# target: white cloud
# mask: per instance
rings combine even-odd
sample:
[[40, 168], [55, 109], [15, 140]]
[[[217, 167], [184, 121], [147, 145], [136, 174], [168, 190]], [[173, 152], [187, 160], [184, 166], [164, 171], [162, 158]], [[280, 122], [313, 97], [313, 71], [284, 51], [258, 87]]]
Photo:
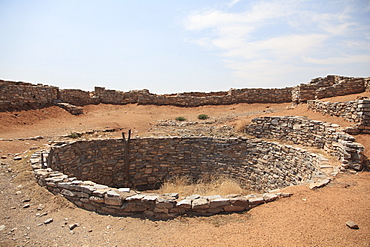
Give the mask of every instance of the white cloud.
[[370, 63], [370, 55], [352, 55], [352, 56], [332, 57], [328, 58], [320, 59], [309, 57], [305, 57], [304, 60], [305, 62], [321, 65], [336, 65], [343, 64], [362, 63]]
[[190, 31], [196, 31], [197, 39], [196, 43], [200, 44], [205, 47], [216, 49], [224, 60], [226, 67], [231, 68], [235, 77], [239, 79], [263, 81], [286, 76], [291, 73], [308, 73], [315, 66], [315, 71], [325, 71], [322, 66], [349, 63], [370, 63], [369, 58], [368, 40], [370, 30], [365, 20], [358, 19], [359, 6], [345, 1], [333, 1], [305, 0], [241, 1], [235, 0], [228, 3], [232, 5], [238, 3], [241, 7], [242, 3], [247, 9], [243, 12], [234, 13], [230, 10], [224, 11], [214, 9], [210, 11], [193, 13], [188, 17], [185, 28]]
[[242, 0], [233, 0], [231, 1], [227, 4], [230, 8], [234, 6], [236, 4]]

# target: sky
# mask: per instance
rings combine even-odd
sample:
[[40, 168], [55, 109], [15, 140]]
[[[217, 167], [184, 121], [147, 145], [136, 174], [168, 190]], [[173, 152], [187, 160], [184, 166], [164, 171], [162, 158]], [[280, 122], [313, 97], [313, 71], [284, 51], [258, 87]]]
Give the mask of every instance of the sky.
[[207, 92], [214, 91], [226, 91], [232, 88], [281, 88], [309, 82], [313, 78], [329, 75], [339, 75], [355, 77], [370, 77], [370, 0], [173, 0], [0, 0], [0, 79], [53, 85], [62, 88], [76, 88], [91, 91], [97, 86], [123, 91], [146, 89], [158, 94], [195, 91]]

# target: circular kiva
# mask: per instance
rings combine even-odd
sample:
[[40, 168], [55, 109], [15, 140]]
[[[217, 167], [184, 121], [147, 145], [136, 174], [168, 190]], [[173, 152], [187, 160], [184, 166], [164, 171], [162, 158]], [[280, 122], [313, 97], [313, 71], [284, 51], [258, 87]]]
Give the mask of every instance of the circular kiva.
[[[93, 140], [54, 144], [48, 151], [46, 162], [41, 157], [40, 152], [34, 154], [31, 160], [38, 183], [57, 195], [61, 194], [78, 206], [102, 214], [110, 214], [119, 216], [136, 215], [142, 215], [146, 217], [163, 218], [175, 217], [179, 215], [209, 215], [221, 213], [245, 211], [260, 204], [275, 200], [280, 197], [290, 196], [290, 194], [282, 193], [277, 189], [301, 183], [311, 179], [313, 175], [318, 173], [320, 167], [324, 165], [325, 160], [321, 155], [312, 153], [302, 149], [252, 138], [230, 138], [226, 139], [207, 137], [168, 137], [166, 138], [146, 138]], [[242, 185], [254, 191], [269, 191], [274, 193], [243, 196], [239, 195], [222, 196], [218, 195], [206, 196], [194, 195], [183, 198], [176, 193], [160, 195], [152, 193], [142, 193], [134, 191], [130, 188], [141, 190], [157, 189], [162, 182], [172, 176], [180, 176], [185, 175], [195, 179], [205, 174], [215, 174], [224, 175], [240, 181]]]

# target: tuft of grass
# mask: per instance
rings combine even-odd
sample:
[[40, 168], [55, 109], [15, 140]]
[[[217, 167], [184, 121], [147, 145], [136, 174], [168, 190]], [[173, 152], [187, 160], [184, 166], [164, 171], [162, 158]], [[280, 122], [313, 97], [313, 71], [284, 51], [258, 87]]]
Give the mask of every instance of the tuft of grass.
[[67, 136], [74, 139], [79, 137], [80, 136], [76, 133], [74, 132], [72, 132]]
[[230, 194], [248, 194], [251, 192], [249, 190], [243, 189], [241, 185], [237, 180], [220, 175], [210, 174], [204, 174], [201, 178], [194, 182], [189, 176], [176, 176], [163, 183], [158, 192], [162, 194], [167, 193], [178, 193], [184, 197], [189, 196], [194, 194], [198, 194], [206, 196], [209, 195], [222, 195], [222, 196]]
[[210, 117], [208, 115], [204, 114], [200, 114], [199, 116], [198, 114], [198, 119], [203, 120], [207, 119]]
[[235, 127], [234, 127], [237, 132], [244, 132], [245, 130], [246, 125], [248, 124], [246, 120], [240, 120], [235, 123]]
[[177, 117], [176, 116], [175, 120], [180, 121], [184, 121], [187, 119], [185, 117], [181, 116]]

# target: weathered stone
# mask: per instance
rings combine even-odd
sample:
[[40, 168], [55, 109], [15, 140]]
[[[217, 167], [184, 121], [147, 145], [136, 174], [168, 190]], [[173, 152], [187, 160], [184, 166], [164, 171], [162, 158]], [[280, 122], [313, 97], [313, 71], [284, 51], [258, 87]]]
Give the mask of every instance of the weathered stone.
[[330, 179], [324, 179], [320, 181], [315, 183], [310, 184], [309, 187], [311, 189], [315, 189], [323, 187], [328, 184], [330, 183]]
[[73, 192], [66, 189], [63, 189], [61, 192], [62, 195], [70, 197], [74, 197], [75, 195]]
[[203, 198], [199, 198], [192, 201], [192, 209], [195, 210], [202, 209], [206, 209], [210, 208], [210, 203], [207, 199]]
[[270, 193], [265, 193], [264, 195], [263, 193], [263, 198], [265, 202], [270, 202], [275, 200], [279, 198], [278, 197], [276, 194]]
[[189, 199], [184, 199], [182, 200], [177, 202], [176, 206], [181, 208], [190, 209], [192, 206], [192, 201]]
[[225, 212], [238, 212], [243, 211], [247, 208], [245, 206], [241, 206], [227, 205], [229, 206], [225, 206], [224, 209]]
[[115, 197], [108, 197], [107, 194], [104, 198], [105, 204], [110, 205], [121, 206], [122, 204], [122, 200], [119, 196]]
[[50, 218], [46, 220], [45, 219], [44, 224], [49, 224], [53, 222], [53, 218]]
[[161, 196], [157, 198], [156, 203], [156, 208], [168, 208], [166, 209], [170, 208], [174, 207], [174, 206], [176, 203], [176, 199], [173, 197], [165, 196]]
[[97, 203], [104, 203], [105, 202], [104, 198], [101, 197], [91, 196], [90, 195], [89, 200]]
[[122, 208], [124, 212], [142, 212], [148, 209], [146, 205], [142, 203], [138, 202], [124, 202], [122, 205], [121, 210]]
[[77, 223], [72, 223], [74, 224], [69, 224], [68, 226], [70, 230], [72, 230], [79, 226], [79, 224]]
[[346, 224], [349, 228], [354, 229], [359, 229], [359, 226], [355, 223], [352, 221], [347, 221]]
[[216, 208], [218, 207], [223, 208], [223, 207], [231, 204], [231, 203], [230, 199], [226, 198], [217, 198], [212, 200], [211, 200], [209, 205], [212, 210], [212, 208]]
[[249, 200], [245, 197], [237, 197], [235, 198], [231, 198], [230, 201], [233, 206], [239, 206], [247, 208], [249, 205]]
[[255, 197], [257, 198], [252, 198], [248, 199], [249, 201], [250, 206], [256, 206], [260, 204], [262, 204], [266, 201], [263, 200], [265, 199], [261, 197]]

